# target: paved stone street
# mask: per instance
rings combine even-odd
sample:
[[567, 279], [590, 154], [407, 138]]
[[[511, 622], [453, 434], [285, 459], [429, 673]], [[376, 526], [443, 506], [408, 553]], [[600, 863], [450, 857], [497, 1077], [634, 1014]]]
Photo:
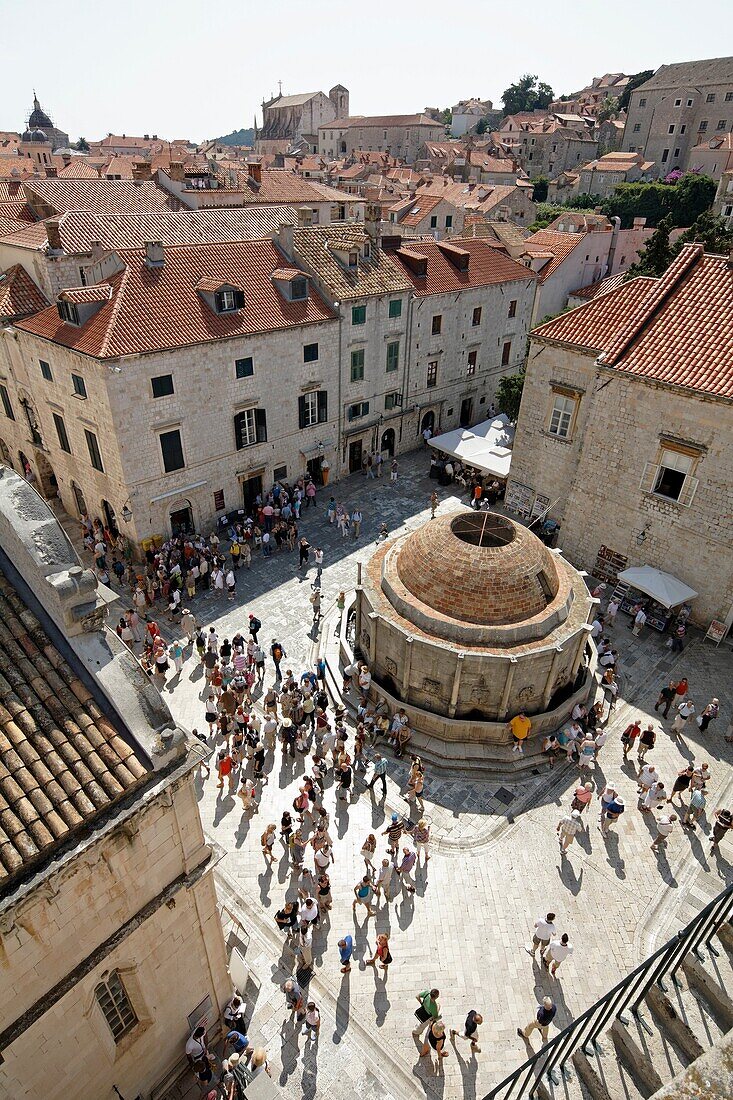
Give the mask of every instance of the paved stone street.
[[[334, 910], [316, 933], [311, 993], [321, 1006], [323, 1022], [317, 1047], [292, 1032], [279, 987], [292, 971], [293, 957], [274, 926], [273, 914], [296, 889], [285, 858], [268, 871], [258, 842], [263, 828], [291, 805], [303, 767], [285, 760], [277, 748], [258, 816], [243, 818], [239, 800], [217, 791], [215, 776], [200, 782], [200, 806], [206, 833], [219, 850], [222, 900], [250, 935], [246, 954], [255, 1002], [249, 1035], [266, 1043], [275, 1075], [286, 1097], [480, 1098], [527, 1055], [515, 1029], [534, 1014], [537, 998], [550, 993], [558, 1003], [557, 1025], [563, 1027], [719, 891], [732, 870], [730, 850], [709, 860], [704, 836], [676, 828], [666, 852], [652, 853], [650, 824], [636, 808], [635, 769], [623, 763], [619, 734], [633, 716], [652, 717], [660, 730], [653, 759], [668, 787], [688, 757], [711, 762], [708, 815], [731, 793], [730, 746], [723, 741], [733, 712], [729, 648], [716, 649], [692, 631], [684, 653], [673, 656], [652, 630], [637, 640], [621, 615], [613, 636], [621, 654], [622, 690], [593, 782], [617, 784], [628, 806], [615, 835], [602, 841], [594, 801], [579, 841], [561, 860], [554, 828], [578, 781], [578, 768], [562, 764], [514, 782], [426, 777], [426, 817], [432, 826], [433, 858], [417, 876], [417, 891], [382, 906], [375, 920], [351, 917], [352, 888], [364, 872], [359, 850], [368, 832], [384, 830], [390, 810], [408, 808], [401, 794], [407, 770], [391, 761], [386, 804], [358, 783], [349, 803], [337, 803], [330, 779], [323, 802], [331, 814], [336, 863], [331, 870]], [[300, 531], [325, 550], [324, 608], [355, 581], [357, 560], [370, 554], [381, 521], [394, 533], [427, 522], [429, 496], [436, 484], [427, 478], [427, 457], [421, 453], [401, 459], [398, 486], [356, 475], [332, 489], [336, 497], [352, 506], [358, 501], [365, 515], [360, 542], [344, 541], [324, 516], [330, 488], [318, 493], [317, 508], [305, 510]], [[265, 649], [276, 635], [289, 655], [283, 663], [298, 675], [312, 660], [310, 583], [297, 575], [295, 555], [285, 552], [239, 572], [236, 603], [204, 594], [192, 604], [200, 624], [216, 623], [220, 638], [245, 628], [249, 610], [262, 619]], [[437, 985], [446, 1026], [461, 1028], [468, 1008], [482, 1011], [481, 1054], [471, 1057], [467, 1043], [458, 1041], [438, 1073], [410, 1035], [417, 992]], [[699, 711], [715, 695], [721, 699], [720, 717], [703, 736], [695, 726], [686, 747], [678, 747], [652, 709], [661, 684], [685, 673]], [[558, 930], [569, 932], [575, 951], [554, 980], [522, 950], [534, 919], [551, 909], [557, 913]], [[194, 654], [163, 691], [175, 717], [188, 728], [204, 729], [203, 674]], [[393, 961], [387, 979], [365, 964], [381, 931], [389, 932]], [[355, 936], [356, 959], [349, 977], [340, 973], [336, 943], [347, 932]], [[443, 508], [459, 501], [439, 488]]]

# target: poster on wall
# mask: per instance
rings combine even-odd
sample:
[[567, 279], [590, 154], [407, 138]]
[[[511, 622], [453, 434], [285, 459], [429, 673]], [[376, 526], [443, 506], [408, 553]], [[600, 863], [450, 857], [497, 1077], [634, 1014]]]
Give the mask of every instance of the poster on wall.
[[205, 1026], [207, 1030], [212, 1026], [215, 1018], [211, 997], [208, 994], [193, 1011], [188, 1015], [187, 1020], [189, 1032], [193, 1032], [197, 1026]]
[[628, 566], [628, 558], [604, 545], [600, 545], [592, 572], [592, 576], [608, 583], [616, 584], [618, 573], [623, 571]]
[[549, 506], [550, 501], [548, 497], [538, 493], [532, 506], [530, 518], [533, 520], [541, 516]]
[[522, 517], [529, 517], [535, 495], [533, 488], [518, 482], [511, 481], [507, 487], [505, 497], [505, 506], [508, 510], [513, 512]]
[[709, 625], [705, 638], [713, 640], [717, 646], [724, 639], [727, 633], [727, 628], [725, 623], [717, 620], [712, 620]]

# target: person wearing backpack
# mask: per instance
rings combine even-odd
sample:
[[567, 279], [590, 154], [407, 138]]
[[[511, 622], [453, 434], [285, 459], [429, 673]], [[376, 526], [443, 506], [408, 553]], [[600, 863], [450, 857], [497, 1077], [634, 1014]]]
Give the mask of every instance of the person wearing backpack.
[[273, 638], [270, 651], [275, 667], [275, 675], [276, 681], [282, 681], [282, 675], [280, 669], [280, 664], [283, 658], [288, 656], [287, 655], [282, 646], [275, 638]]

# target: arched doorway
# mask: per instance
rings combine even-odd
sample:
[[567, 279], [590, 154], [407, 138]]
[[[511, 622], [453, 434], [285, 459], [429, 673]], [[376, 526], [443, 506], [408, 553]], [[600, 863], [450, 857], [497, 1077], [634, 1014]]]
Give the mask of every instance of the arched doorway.
[[58, 496], [58, 483], [53, 469], [44, 452], [37, 451], [35, 455], [39, 478], [39, 488], [43, 496], [47, 499], [52, 499]]
[[193, 514], [191, 505], [189, 500], [184, 499], [177, 502], [171, 509], [169, 515], [169, 519], [171, 530], [173, 537], [180, 535], [194, 534], [194, 529]]
[[119, 531], [114, 510], [111, 505], [107, 500], [103, 499], [101, 503], [103, 512], [105, 525], [114, 539], [119, 535]]
[[395, 445], [395, 431], [391, 428], [387, 428], [382, 434], [380, 448], [381, 452], [386, 454], [390, 457], [394, 457]]
[[12, 469], [14, 469], [14, 465], [12, 459], [8, 446], [2, 438], [0, 438], [0, 461]]
[[426, 412], [422, 418], [420, 425], [420, 432], [421, 436], [425, 430], [429, 428], [432, 434], [434, 433], [435, 425], [435, 414], [433, 410]]
[[72, 479], [71, 486], [75, 504], [79, 515], [82, 519], [88, 515], [88, 511], [83, 493], [79, 486]]

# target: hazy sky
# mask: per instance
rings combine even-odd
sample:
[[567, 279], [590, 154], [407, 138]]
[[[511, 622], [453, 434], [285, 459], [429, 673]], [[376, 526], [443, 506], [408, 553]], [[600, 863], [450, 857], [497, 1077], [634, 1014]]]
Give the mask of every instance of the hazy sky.
[[321, 0], [208, 0], [133, 0], [103, 4], [89, 0], [36, 0], [31, 8], [17, 0], [0, 0], [2, 35], [0, 43], [0, 129], [18, 130], [31, 110], [33, 86], [56, 124], [72, 136], [97, 140], [109, 132], [204, 140], [250, 124], [264, 97], [276, 92], [281, 78], [284, 94], [324, 90], [342, 82], [351, 92], [351, 114], [410, 113], [429, 105], [448, 106], [467, 96], [490, 98], [498, 105], [503, 89], [524, 72], [538, 73], [559, 94], [570, 93], [606, 71], [634, 72], [666, 63], [733, 53], [729, 3], [724, 0], [698, 0], [693, 4], [676, 0], [618, 0], [575, 4], [528, 0], [517, 3], [480, 0], [328, 2]]

